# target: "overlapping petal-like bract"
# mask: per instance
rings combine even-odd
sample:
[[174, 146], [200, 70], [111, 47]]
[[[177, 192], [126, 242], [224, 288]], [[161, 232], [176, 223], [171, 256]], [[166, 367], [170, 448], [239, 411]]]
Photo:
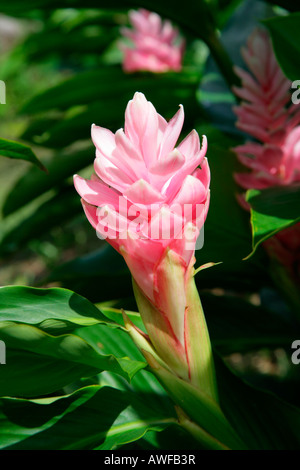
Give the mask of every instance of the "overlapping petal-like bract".
[[184, 49], [184, 41], [180, 39], [177, 31], [168, 20], [162, 21], [161, 17], [157, 14], [143, 9], [129, 11], [129, 18], [133, 29], [122, 28], [123, 36], [129, 38], [132, 42], [132, 48], [122, 44], [121, 48], [124, 54], [123, 67], [126, 72], [144, 71], [148, 71], [160, 73], [168, 71], [180, 71], [182, 67], [182, 60]]
[[[270, 39], [266, 31], [262, 29], [256, 29], [248, 39], [247, 47], [242, 49], [243, 58], [250, 71], [250, 73], [236, 66], [235, 71], [242, 81], [242, 88], [234, 87], [234, 91], [238, 97], [242, 99], [241, 105], [233, 109], [238, 116], [237, 127], [256, 139], [239, 146], [234, 149], [241, 163], [251, 171], [246, 173], [239, 173], [235, 175], [237, 183], [244, 189], [262, 189], [274, 186], [290, 185], [294, 183], [300, 183], [300, 107], [292, 103], [290, 91], [292, 82], [286, 78], [280, 68], [273, 51]], [[282, 231], [274, 237], [264, 242], [268, 251], [284, 264], [294, 277], [295, 271], [300, 269], [300, 223], [298, 225]], [[249, 209], [243, 195], [239, 199], [244, 208]], [[295, 275], [300, 277], [300, 272]], [[298, 259], [298, 263], [294, 260]]]
[[[206, 157], [207, 141], [203, 135], [203, 143], [201, 148], [198, 133], [194, 130], [175, 147], [181, 131], [184, 119], [184, 113], [182, 105], [173, 118], [168, 122], [160, 115], [142, 93], [136, 93], [127, 106], [125, 114], [125, 128], [119, 130], [114, 134], [107, 129], [92, 125], [92, 138], [96, 148], [96, 157], [94, 165], [96, 174], [88, 181], [76, 175], [74, 181], [76, 189], [82, 198], [82, 202], [87, 218], [102, 238], [106, 238], [109, 243], [122, 254], [138, 287], [144, 295], [161, 314], [173, 348], [184, 349], [184, 320], [186, 305], [185, 281], [190, 274], [189, 267], [193, 265], [196, 238], [203, 225], [209, 205], [209, 195], [210, 173]], [[148, 331], [150, 335], [153, 325], [150, 321]], [[181, 275], [173, 277], [174, 270]], [[173, 292], [174, 286], [176, 282], [176, 297]]]
[[256, 29], [248, 39], [247, 47], [242, 48], [242, 55], [251, 73], [235, 66], [235, 71], [242, 81], [242, 88], [233, 87], [236, 95], [243, 100], [240, 106], [233, 108], [238, 117], [237, 127], [252, 136], [255, 140], [235, 148], [238, 157], [242, 164], [251, 169], [250, 173], [240, 173], [235, 176], [239, 185], [245, 189], [260, 189], [278, 185], [288, 185], [294, 182], [300, 182], [300, 107], [291, 103], [291, 97], [290, 93], [291, 83], [283, 74], [276, 60], [268, 34], [263, 29]]

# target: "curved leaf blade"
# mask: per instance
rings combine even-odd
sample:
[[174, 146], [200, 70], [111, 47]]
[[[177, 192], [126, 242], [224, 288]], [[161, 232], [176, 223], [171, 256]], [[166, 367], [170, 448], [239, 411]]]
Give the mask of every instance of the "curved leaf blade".
[[0, 420], [2, 425], [0, 431], [0, 445], [1, 449], [20, 450], [67, 450], [102, 449], [109, 450], [139, 439], [147, 432], [154, 429], [158, 432], [177, 422], [171, 405], [166, 406], [166, 402], [158, 403], [152, 401], [152, 396], [122, 391], [107, 387], [91, 386], [80, 389], [71, 395], [57, 398], [48, 404], [43, 400], [28, 401], [5, 398], [0, 399]]
[[39, 172], [36, 168], [32, 168], [16, 182], [16, 186], [11, 189], [3, 205], [3, 212], [4, 216], [7, 216], [30, 202], [42, 194], [50, 190], [54, 187], [61, 185], [65, 179], [73, 175], [86, 166], [92, 163], [95, 148], [89, 147], [87, 149], [75, 152], [59, 154], [52, 158], [47, 165], [47, 174]]
[[300, 12], [287, 15], [271, 18], [263, 21], [264, 25], [269, 29], [275, 53], [279, 63], [283, 71], [288, 78], [293, 81], [299, 79], [300, 61], [299, 27], [300, 27]]
[[274, 187], [263, 190], [250, 190], [247, 192], [246, 199], [249, 203], [251, 207], [251, 221], [252, 229], [253, 249], [248, 257], [253, 255], [259, 245], [278, 232], [295, 224], [300, 221], [300, 185], [292, 185], [288, 186]]
[[30, 162], [39, 167], [42, 171], [47, 171], [45, 167], [37, 158], [29, 146], [13, 141], [6, 139], [0, 138], [0, 155], [11, 158], [24, 160]]

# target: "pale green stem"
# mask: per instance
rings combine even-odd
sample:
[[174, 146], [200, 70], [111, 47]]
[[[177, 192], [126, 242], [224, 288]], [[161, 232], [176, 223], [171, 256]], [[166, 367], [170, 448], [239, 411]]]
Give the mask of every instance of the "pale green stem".
[[215, 370], [210, 338], [202, 306], [194, 278], [192, 275], [187, 284], [187, 306], [185, 326], [186, 348], [190, 372], [190, 379], [192, 384], [203, 391], [217, 402], [218, 398]]

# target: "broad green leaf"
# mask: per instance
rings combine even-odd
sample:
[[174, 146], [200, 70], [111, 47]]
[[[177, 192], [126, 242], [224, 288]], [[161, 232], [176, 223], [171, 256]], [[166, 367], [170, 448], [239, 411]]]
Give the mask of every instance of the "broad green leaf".
[[[4, 256], [9, 254], [20, 248], [24, 247], [31, 240], [40, 239], [43, 234], [48, 233], [52, 228], [60, 225], [71, 219], [76, 215], [82, 213], [82, 206], [80, 200], [76, 193], [74, 186], [70, 186], [62, 189], [59, 193], [55, 195], [35, 209], [31, 215], [21, 218], [18, 224], [5, 233], [0, 243], [0, 254]], [[5, 230], [5, 221], [2, 221], [3, 230]]]
[[251, 226], [252, 224], [253, 249], [251, 255], [255, 252], [258, 246], [266, 240], [278, 232], [295, 224], [300, 221], [300, 185], [274, 187], [263, 190], [248, 190], [246, 198], [251, 207]]
[[72, 323], [76, 326], [87, 326], [109, 322], [108, 318], [103, 315], [100, 310], [89, 301], [83, 297], [67, 289], [55, 288], [40, 289], [31, 287], [19, 286], [8, 286], [0, 288], [0, 320], [24, 323], [32, 325], [40, 326], [44, 329], [51, 328], [60, 331], [67, 327], [68, 323]]
[[[195, 87], [186, 86], [182, 87], [179, 85], [174, 89], [163, 85], [161, 89], [155, 89], [152, 84], [146, 86], [142, 83], [136, 88], [132, 88], [120, 96], [114, 93], [114, 96], [108, 96], [94, 102], [70, 116], [59, 120], [46, 130], [46, 133], [42, 128], [42, 135], [38, 134], [32, 135], [30, 139], [35, 143], [52, 148], [60, 148], [74, 143], [74, 140], [83, 140], [90, 139], [90, 133], [91, 123], [95, 123], [114, 131], [124, 125], [124, 112], [127, 104], [132, 98], [137, 89], [147, 97], [165, 118], [171, 118], [176, 111], [177, 105], [181, 104], [184, 106], [186, 115], [185, 124], [185, 130], [191, 122], [195, 114], [199, 114], [200, 109], [195, 108]], [[23, 139], [28, 133], [28, 129], [22, 137]], [[166, 98], [166, 91], [169, 92]]]
[[295, 80], [299, 80], [300, 60], [299, 27], [300, 29], [300, 12], [298, 13], [293, 13], [288, 15], [271, 18], [263, 21], [264, 25], [268, 28], [271, 36], [274, 49], [277, 59], [283, 71], [288, 78], [293, 81]]
[[20, 450], [69, 450], [114, 449], [127, 443], [138, 440], [150, 430], [163, 430], [171, 424], [177, 423], [172, 406], [164, 401], [160, 402], [152, 401], [152, 396], [122, 391], [107, 387], [92, 386], [81, 389], [69, 396], [58, 398], [48, 404], [43, 400], [28, 401], [5, 398], [0, 399], [0, 420], [1, 424], [0, 435], [1, 449]]
[[[195, 2], [191, 0], [184, 4], [178, 3], [175, 9], [172, 0], [166, 0], [163, 2], [156, 0], [149, 1], [149, 0], [119, 0], [114, 1], [113, 8], [119, 9], [144, 8], [158, 13], [164, 17], [172, 20], [188, 33], [193, 35], [206, 41], [211, 48], [213, 54], [218, 60], [219, 66], [227, 80], [230, 84], [235, 83], [236, 77], [232, 69], [232, 64], [221, 44], [215, 31], [215, 19], [210, 6], [205, 0]], [[106, 0], [99, 1], [95, 0], [89, 0], [87, 3], [82, 0], [78, 0], [72, 3], [72, 8], [107, 8], [111, 10], [112, 6], [110, 1]], [[38, 4], [40, 8], [45, 9], [62, 7], [61, 3], [45, 0]], [[24, 9], [24, 4], [17, 10], [19, 15]], [[201, 25], [199, 29], [199, 18], [205, 18]], [[12, 11], [16, 11], [14, 7]]]
[[[109, 307], [105, 306], [105, 302], [103, 306], [103, 304], [98, 304], [99, 307], [102, 312], [108, 319], [113, 321], [119, 324], [120, 325], [125, 326], [122, 311], [121, 309]], [[142, 320], [139, 312], [135, 311], [128, 311], [126, 308], [126, 314], [128, 317], [138, 328], [146, 333], [146, 331]], [[122, 303], [121, 299], [119, 303]], [[127, 300], [126, 298], [125, 301]]]
[[[157, 12], [165, 17], [173, 20], [195, 34], [199, 37], [205, 37], [212, 29], [213, 18], [206, 2], [202, 0], [198, 2], [194, 2], [189, 0], [185, 5], [177, 4], [175, 9], [172, 0], [166, 0], [162, 3], [157, 0], [114, 0], [113, 6], [109, 0], [73, 0], [71, 3], [72, 8], [90, 8], [113, 9], [145, 8]], [[65, 4], [63, 5], [56, 0], [31, 0], [26, 5], [19, 0], [15, 0], [11, 5], [7, 5], [2, 8], [3, 12], [12, 14], [26, 12], [30, 11], [34, 8], [43, 9], [66, 8]], [[199, 18], [204, 17], [207, 19], [199, 30]]]
[[214, 15], [217, 16], [219, 29], [223, 28], [230, 20], [235, 11], [241, 2], [243, 0], [231, 0], [223, 2], [218, 1], [214, 6]]
[[[103, 342], [107, 341], [108, 332], [114, 325], [108, 325], [109, 320], [92, 304], [86, 299], [70, 291], [58, 288], [42, 289], [14, 286], [0, 288], [0, 338], [5, 342], [7, 349], [7, 360], [0, 379], [0, 395], [35, 396], [52, 392], [82, 377], [93, 375], [102, 370], [106, 370], [119, 374], [129, 380], [144, 364], [140, 355], [137, 361], [129, 359], [126, 355], [122, 355], [122, 349], [116, 350], [117, 358], [112, 353], [112, 348], [107, 347], [107, 353], [103, 353]], [[78, 327], [86, 327], [102, 324], [103, 328], [97, 329], [97, 342], [89, 341], [75, 332]], [[41, 374], [43, 362], [48, 365]]]
[[126, 93], [140, 91], [147, 89], [155, 90], [163, 87], [169, 90], [179, 87], [183, 87], [196, 86], [199, 80], [199, 74], [194, 70], [187, 71], [180, 74], [172, 73], [172, 72], [155, 76], [146, 73], [136, 77], [124, 74], [120, 67], [112, 67], [103, 67], [97, 70], [83, 72], [44, 92], [31, 99], [23, 108], [23, 112], [30, 113], [45, 111], [52, 109], [59, 109], [63, 110], [73, 106], [85, 105], [96, 100], [121, 97]]
[[[57, 336], [52, 336], [41, 329], [24, 323], [0, 322], [0, 339], [5, 342], [7, 357], [5, 366], [0, 378], [0, 394], [12, 396], [36, 396], [50, 393], [57, 390], [58, 377], [62, 382], [61, 386], [69, 385], [70, 381], [67, 375], [63, 376], [64, 371], [60, 366], [61, 359], [63, 368], [65, 362], [74, 369], [79, 365], [77, 380], [83, 376], [95, 375], [95, 371], [107, 370], [120, 375], [129, 380], [133, 377], [136, 372], [145, 366], [144, 362], [131, 360], [127, 357], [117, 358], [110, 354], [106, 355], [101, 353], [101, 347], [95, 349], [85, 340], [74, 334], [65, 334]], [[36, 364], [35, 360], [36, 356], [45, 358], [45, 363], [51, 364], [45, 379], [41, 384], [39, 376], [36, 372]], [[28, 353], [34, 353], [31, 360], [27, 360], [25, 364], [22, 355]], [[16, 363], [19, 368], [22, 362], [23, 368], [16, 374]], [[109, 329], [108, 325], [103, 325], [102, 333]], [[82, 367], [86, 366], [86, 373]]]
[[[93, 147], [89, 147], [84, 150], [55, 155], [47, 164], [47, 174], [39, 172], [36, 168], [32, 168], [19, 179], [16, 184], [9, 193], [3, 205], [3, 214], [6, 216], [17, 210], [42, 194], [61, 184], [67, 178], [72, 176], [86, 166], [92, 163], [95, 150]], [[76, 192], [73, 196], [76, 197]]]
[[[0, 396], [35, 397], [46, 395], [53, 392], [63, 393], [62, 388], [84, 377], [89, 377], [94, 376], [100, 371], [96, 368], [66, 360], [61, 357], [57, 359], [50, 356], [42, 355], [33, 352], [7, 347], [6, 356], [6, 364], [1, 366], [0, 387]], [[1, 329], [0, 327], [0, 338], [2, 341]]]
[[22, 140], [30, 142], [35, 143], [35, 145], [39, 145], [41, 140], [43, 140], [43, 136], [48, 132], [49, 128], [55, 125], [58, 121], [62, 119], [62, 113], [57, 113], [49, 117], [47, 114], [38, 116], [40, 117], [34, 120], [32, 119], [28, 122], [27, 126], [20, 136]]
[[97, 23], [93, 28], [85, 27], [72, 31], [67, 30], [65, 24], [64, 27], [46, 28], [43, 31], [30, 36], [22, 45], [22, 49], [27, 56], [30, 62], [44, 60], [48, 55], [53, 56], [57, 55], [61, 57], [74, 56], [76, 57], [81, 54], [86, 55], [93, 53], [99, 55], [107, 48], [110, 43], [118, 37], [119, 33], [119, 28], [114, 25], [104, 28]]
[[6, 139], [0, 138], [0, 155], [11, 158], [24, 160], [32, 163], [39, 167], [42, 171], [47, 171], [43, 164], [39, 161], [31, 149], [26, 145]]
[[206, 443], [210, 441], [212, 445], [220, 446], [211, 448], [225, 448], [237, 450], [246, 449], [245, 445], [240, 439], [225, 417], [217, 402], [203, 392], [203, 391], [168, 371], [158, 364], [150, 354], [143, 353], [146, 355], [152, 371], [166, 390], [174, 402], [203, 430], [205, 434], [204, 438]]
[[[135, 361], [144, 361], [144, 358], [127, 332], [120, 329], [107, 328], [103, 329], [101, 325], [95, 325], [87, 327], [75, 329], [75, 333], [79, 336], [84, 339], [96, 349], [100, 348], [102, 354], [112, 354], [116, 357], [129, 357]], [[142, 369], [131, 379], [130, 383], [120, 375], [117, 375], [107, 371], [103, 372], [97, 376], [101, 385], [107, 385], [122, 390], [139, 392], [147, 394], [152, 396], [152, 400], [160, 402], [167, 399], [167, 395], [155, 377], [148, 370]], [[105, 330], [105, 336], [103, 333]]]

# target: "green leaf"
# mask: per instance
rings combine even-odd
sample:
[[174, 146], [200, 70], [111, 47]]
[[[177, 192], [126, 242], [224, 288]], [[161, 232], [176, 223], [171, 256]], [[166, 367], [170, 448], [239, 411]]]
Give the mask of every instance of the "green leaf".
[[176, 422], [172, 407], [164, 401], [160, 402], [152, 401], [152, 396], [118, 390], [108, 387], [91, 386], [83, 388], [68, 396], [54, 399], [29, 401], [6, 398], [0, 399], [0, 445], [1, 449], [22, 450], [55, 450], [114, 449], [127, 443], [138, 440], [150, 430], [162, 430]]
[[160, 366], [152, 356], [144, 351], [145, 355], [153, 373], [154, 373], [175, 403], [205, 432], [207, 438], [211, 438], [212, 442], [218, 441], [221, 447], [238, 450], [245, 449], [245, 446], [227, 420], [221, 410], [217, 402], [190, 383], [183, 380], [177, 376]]
[[[51, 158], [47, 165], [47, 174], [39, 172], [36, 168], [32, 168], [19, 179], [16, 184], [9, 193], [3, 205], [3, 214], [6, 216], [17, 210], [42, 194], [62, 184], [65, 179], [72, 176], [86, 166], [92, 163], [95, 148], [89, 147], [84, 150], [76, 152], [70, 152], [62, 154], [58, 154]], [[76, 197], [76, 193], [74, 193], [74, 198]]]
[[264, 25], [269, 29], [276, 57], [283, 71], [288, 78], [293, 81], [299, 79], [300, 61], [299, 26], [300, 28], [300, 13], [293, 13], [286, 16], [281, 16], [268, 19], [263, 21]]
[[43, 330], [48, 327], [58, 329], [58, 332], [65, 328], [69, 322], [77, 326], [88, 326], [101, 323], [109, 323], [108, 318], [103, 315], [100, 310], [85, 298], [67, 289], [56, 288], [40, 289], [31, 287], [19, 286], [7, 286], [0, 288], [0, 315], [1, 321], [8, 321], [19, 322], [39, 326], [43, 325]]
[[65, 25], [61, 27], [51, 25], [52, 27], [43, 29], [43, 31], [30, 36], [22, 45], [22, 49], [27, 56], [30, 62], [44, 60], [48, 55], [53, 56], [57, 55], [60, 57], [74, 56], [91, 54], [93, 53], [99, 56], [108, 46], [112, 41], [118, 37], [119, 29], [115, 24], [105, 28], [97, 25], [92, 29], [88, 27], [83, 27], [77, 30], [71, 31], [67, 30]]
[[[113, 6], [109, 0], [75, 0], [64, 3], [63, 7], [82, 8], [121, 9], [138, 8], [142, 7], [158, 13], [177, 22], [184, 27], [195, 34], [199, 37], [205, 37], [212, 29], [213, 18], [209, 7], [205, 1], [194, 2], [189, 0], [183, 5], [177, 3], [175, 9], [172, 0], [166, 0], [163, 2], [156, 0], [114, 0]], [[49, 9], [62, 8], [62, 4], [54, 0], [30, 0], [26, 5], [19, 0], [14, 0], [13, 3], [2, 8], [3, 12], [13, 14], [29, 11], [34, 8], [43, 9]], [[207, 19], [199, 30], [199, 18], [205, 17]]]
[[86, 105], [102, 99], [106, 100], [119, 98], [123, 99], [124, 95], [129, 93], [132, 95], [135, 91], [156, 90], [163, 88], [170, 90], [180, 87], [196, 87], [199, 80], [199, 73], [194, 70], [186, 70], [181, 74], [170, 72], [165, 74], [155, 75], [146, 73], [134, 76], [124, 74], [120, 67], [103, 67], [97, 70], [83, 72], [44, 92], [39, 94], [30, 100], [21, 110], [25, 113], [32, 113], [56, 109], [64, 110], [72, 106]]
[[[151, 82], [144, 84], [142, 80], [140, 83], [126, 91], [120, 96], [115, 91], [113, 96], [109, 95], [100, 100], [94, 101], [82, 110], [80, 110], [73, 115], [61, 119], [49, 126], [46, 132], [42, 129], [41, 136], [39, 133], [31, 136], [32, 142], [52, 148], [60, 148], [74, 143], [75, 138], [77, 140], [90, 138], [90, 129], [93, 122], [99, 124], [103, 127], [109, 128], [113, 130], [117, 129], [124, 125], [124, 111], [129, 100], [131, 100], [136, 90], [143, 92], [146, 96], [160, 112], [166, 118], [172, 117], [176, 108], [179, 103], [183, 105], [187, 116], [185, 124], [185, 129], [197, 111], [195, 108], [195, 87], [187, 85], [183, 87], [180, 84], [174, 89], [170, 86], [162, 84], [161, 89], [156, 89]], [[31, 132], [29, 128], [23, 135], [22, 138]]]
[[[94, 375], [100, 371], [106, 370], [119, 374], [127, 380], [131, 379], [136, 372], [146, 365], [140, 360], [131, 360], [120, 351], [118, 357], [113, 356], [108, 347], [108, 354], [103, 354], [102, 343], [106, 341], [108, 330], [115, 327], [96, 307], [87, 300], [72, 292], [62, 289], [55, 288], [49, 289], [39, 289], [15, 286], [0, 288], [1, 311], [0, 337], [5, 343], [7, 350], [7, 360], [0, 379], [0, 395], [35, 396], [52, 392], [82, 377]], [[76, 329], [83, 326], [87, 327], [102, 324], [97, 331], [98, 342], [94, 343], [76, 333]]]
[[32, 163], [38, 166], [42, 171], [47, 171], [43, 164], [39, 161], [31, 149], [26, 145], [6, 139], [0, 138], [0, 155], [11, 158], [24, 160]]
[[[74, 333], [84, 339], [96, 349], [100, 348], [102, 354], [112, 354], [117, 357], [129, 357], [135, 361], [144, 361], [144, 358], [127, 332], [117, 328], [105, 328], [105, 336], [103, 333], [103, 329], [101, 325], [95, 325], [93, 326], [77, 328]], [[105, 371], [97, 376], [101, 385], [108, 385], [121, 390], [141, 392], [152, 396], [152, 399], [160, 401], [167, 399], [166, 393], [157, 380], [148, 370], [142, 369], [131, 379], [130, 383], [121, 376]]]
[[[65, 188], [45, 202], [40, 205], [34, 212], [25, 218], [16, 219], [19, 223], [4, 235], [0, 243], [0, 254], [3, 256], [7, 255], [20, 248], [25, 246], [30, 240], [39, 239], [43, 234], [48, 233], [51, 229], [64, 223], [83, 211], [79, 196], [77, 197], [74, 186]], [[4, 220], [2, 223], [4, 230], [6, 225]]]
[[[95, 350], [90, 344], [78, 336], [71, 334], [67, 334], [56, 336], [49, 335], [39, 328], [24, 324], [19, 324], [11, 322], [0, 322], [0, 337], [4, 342], [7, 348], [7, 363], [4, 372], [5, 378], [1, 376], [0, 383], [0, 395], [19, 395], [20, 391], [16, 393], [15, 388], [23, 385], [17, 382], [17, 377], [12, 377], [9, 382], [6, 375], [9, 373], [10, 355], [10, 350], [19, 351], [27, 351], [50, 358], [54, 358], [55, 362], [63, 357], [65, 361], [74, 364], [85, 365], [89, 369], [93, 367], [97, 371], [107, 370], [123, 376], [129, 381], [138, 370], [146, 366], [143, 362], [133, 361], [126, 357], [122, 358], [116, 358], [111, 355], [104, 355]], [[48, 379], [48, 388], [47, 393], [54, 391], [50, 376]], [[46, 385], [37, 383], [37, 388], [43, 386], [44, 390]], [[34, 381], [38, 381], [38, 376], [30, 378]], [[32, 365], [28, 364], [28, 375]], [[42, 392], [35, 391], [33, 395], [37, 395]], [[57, 366], [58, 374], [60, 371], [58, 362]], [[66, 381], [64, 385], [69, 384]], [[10, 390], [9, 394], [6, 390]]]
[[253, 249], [249, 256], [254, 253], [259, 245], [278, 232], [295, 224], [300, 221], [300, 185], [285, 186], [275, 187], [262, 190], [248, 190], [246, 198], [251, 207], [251, 219], [253, 244]]
[[[122, 311], [121, 309], [109, 307], [105, 306], [105, 302], [104, 305], [100, 304], [98, 304], [98, 305], [102, 312], [108, 319], [117, 323], [120, 325], [125, 326]], [[126, 314], [127, 316], [138, 328], [146, 333], [146, 331], [142, 320], [139, 312], [135, 311], [128, 311], [126, 308]]]
[[[29, 397], [36, 397], [46, 395], [53, 392], [63, 393], [62, 388], [84, 377], [89, 377], [94, 376], [100, 371], [93, 367], [66, 360], [61, 357], [57, 359], [50, 356], [40, 354], [23, 349], [8, 347], [7, 345], [6, 364], [1, 368], [0, 387], [0, 396], [6, 396]], [[0, 339], [2, 339], [1, 328], [0, 329]]]

